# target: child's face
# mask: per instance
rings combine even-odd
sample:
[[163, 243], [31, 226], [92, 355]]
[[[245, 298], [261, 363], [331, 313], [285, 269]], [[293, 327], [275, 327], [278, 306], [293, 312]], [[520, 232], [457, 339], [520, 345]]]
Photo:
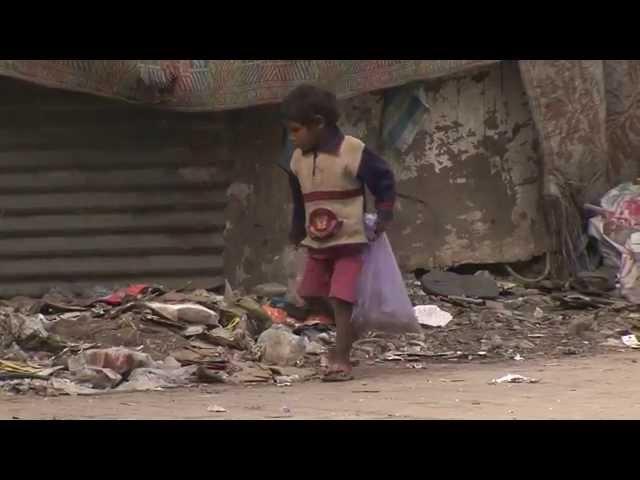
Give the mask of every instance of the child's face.
[[311, 150], [318, 145], [321, 133], [324, 126], [324, 122], [320, 122], [309, 126], [301, 124], [297, 122], [287, 121], [286, 123], [286, 127], [288, 131], [290, 140], [296, 148], [299, 148], [303, 151]]

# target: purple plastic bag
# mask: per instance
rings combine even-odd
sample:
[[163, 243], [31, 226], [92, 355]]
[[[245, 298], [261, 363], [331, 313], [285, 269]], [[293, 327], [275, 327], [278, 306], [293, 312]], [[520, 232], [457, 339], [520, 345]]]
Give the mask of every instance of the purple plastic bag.
[[[392, 333], [398, 333], [421, 332], [420, 326], [415, 316], [402, 276], [386, 234], [370, 242], [364, 253], [364, 263], [358, 285], [358, 300], [353, 312], [352, 319], [354, 328], [358, 334], [362, 335], [370, 331], [378, 331]], [[373, 230], [375, 226], [376, 216], [369, 214], [365, 216], [365, 221], [368, 237], [373, 239]]]

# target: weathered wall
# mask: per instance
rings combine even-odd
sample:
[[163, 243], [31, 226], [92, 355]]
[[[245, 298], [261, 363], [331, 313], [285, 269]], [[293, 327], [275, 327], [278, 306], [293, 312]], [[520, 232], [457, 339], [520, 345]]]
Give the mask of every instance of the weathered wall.
[[[399, 193], [414, 199], [401, 198], [398, 203], [397, 221], [390, 236], [402, 267], [406, 269], [467, 263], [510, 262], [527, 259], [544, 251], [545, 232], [539, 209], [540, 171], [535, 132], [516, 63], [504, 63], [469, 75], [426, 83], [431, 112], [406, 154], [388, 150], [381, 152], [392, 164], [397, 176]], [[233, 113], [233, 130], [236, 134], [232, 147], [235, 181], [229, 191], [226, 235], [226, 270], [233, 283], [249, 285], [267, 279], [284, 280], [284, 248], [290, 217], [290, 197], [286, 177], [275, 164], [280, 152], [280, 131], [276, 108], [262, 108]], [[379, 134], [382, 104], [381, 95], [367, 94], [342, 102], [343, 117], [340, 125], [346, 133], [358, 136], [379, 151]]]
[[466, 263], [511, 262], [528, 259], [543, 252], [545, 232], [539, 206], [540, 164], [535, 130], [516, 62], [505, 62], [477, 73], [426, 83], [427, 101], [432, 109], [413, 143], [404, 155], [389, 151], [384, 154], [393, 163], [398, 179], [398, 190], [425, 203], [400, 198], [398, 206], [398, 224], [391, 236], [401, 263], [406, 268], [444, 266]]

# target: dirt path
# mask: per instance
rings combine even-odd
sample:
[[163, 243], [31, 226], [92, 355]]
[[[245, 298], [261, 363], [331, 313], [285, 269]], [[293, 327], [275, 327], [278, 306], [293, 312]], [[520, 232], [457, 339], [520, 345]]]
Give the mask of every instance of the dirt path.
[[[493, 364], [433, 364], [419, 370], [394, 367], [358, 368], [358, 380], [350, 383], [328, 384], [313, 382], [286, 387], [262, 386], [249, 387], [211, 386], [169, 391], [126, 394], [110, 394], [99, 397], [61, 397], [11, 396], [0, 393], [0, 419], [147, 419], [268, 419], [273, 418], [314, 419], [633, 419], [640, 419], [640, 384], [637, 380], [640, 369], [640, 351], [583, 358], [568, 357], [558, 360], [514, 362]], [[539, 384], [488, 385], [488, 381], [507, 373], [516, 373], [542, 379]], [[208, 407], [215, 405], [225, 407], [226, 413], [208, 412]]]

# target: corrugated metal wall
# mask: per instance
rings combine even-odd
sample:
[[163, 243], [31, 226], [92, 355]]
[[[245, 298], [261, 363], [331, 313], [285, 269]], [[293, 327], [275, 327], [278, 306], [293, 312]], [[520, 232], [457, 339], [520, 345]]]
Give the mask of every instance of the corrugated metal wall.
[[228, 179], [224, 178], [228, 134], [221, 123], [215, 123], [212, 116], [154, 111], [90, 96], [47, 89], [8, 79], [0, 79], [0, 296], [39, 295], [56, 286], [78, 290], [94, 286], [110, 287], [136, 282], [152, 282], [178, 288], [191, 282], [196, 288], [219, 284], [223, 269], [225, 192]]

